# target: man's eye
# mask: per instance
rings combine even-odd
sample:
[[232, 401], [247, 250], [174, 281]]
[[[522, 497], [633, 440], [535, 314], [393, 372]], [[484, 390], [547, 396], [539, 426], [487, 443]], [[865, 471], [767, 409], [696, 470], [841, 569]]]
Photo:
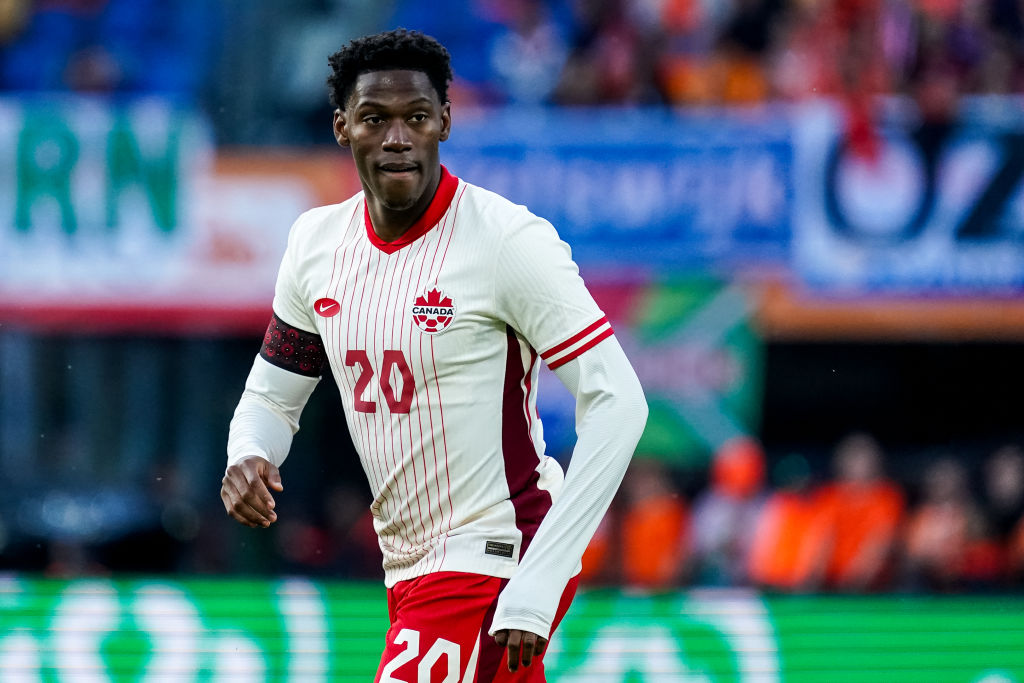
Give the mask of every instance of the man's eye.
[[428, 115], [424, 113], [419, 113], [411, 115], [410, 120], [416, 122], [421, 122], [425, 121], [428, 117]]
[[368, 116], [364, 118], [364, 122], [371, 125], [377, 125], [383, 121], [382, 117], [376, 116]]

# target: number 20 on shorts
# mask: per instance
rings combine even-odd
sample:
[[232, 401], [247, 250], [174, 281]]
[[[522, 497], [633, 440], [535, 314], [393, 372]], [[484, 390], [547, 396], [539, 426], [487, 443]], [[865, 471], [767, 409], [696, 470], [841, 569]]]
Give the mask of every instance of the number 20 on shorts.
[[[405, 649], [387, 663], [381, 673], [380, 683], [431, 683], [431, 672], [441, 661], [440, 672], [445, 672], [441, 683], [465, 683], [474, 680], [468, 671], [465, 679], [460, 682], [460, 665], [461, 653], [459, 644], [439, 637], [423, 655], [417, 666], [417, 676], [415, 681], [409, 681], [391, 676], [397, 669], [414, 660], [420, 655], [420, 632], [414, 629], [405, 628], [398, 633], [394, 641], [395, 646], [405, 645]], [[471, 670], [475, 666], [475, 662], [470, 662], [468, 669]]]

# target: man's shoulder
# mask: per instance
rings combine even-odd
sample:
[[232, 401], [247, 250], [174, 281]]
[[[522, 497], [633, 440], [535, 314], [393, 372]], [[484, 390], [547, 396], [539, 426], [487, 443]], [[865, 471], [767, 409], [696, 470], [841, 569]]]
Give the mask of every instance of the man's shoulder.
[[465, 191], [461, 201], [460, 212], [464, 209], [463, 214], [465, 219], [472, 222], [477, 230], [484, 229], [492, 230], [499, 234], [508, 234], [536, 222], [547, 223], [543, 219], [531, 212], [526, 206], [519, 204], [496, 192], [464, 181]]
[[292, 227], [292, 237], [297, 239], [308, 238], [314, 234], [326, 228], [336, 228], [339, 221], [351, 221], [352, 213], [357, 210], [362, 201], [362, 191], [352, 197], [342, 202], [312, 208], [302, 213], [295, 221]]

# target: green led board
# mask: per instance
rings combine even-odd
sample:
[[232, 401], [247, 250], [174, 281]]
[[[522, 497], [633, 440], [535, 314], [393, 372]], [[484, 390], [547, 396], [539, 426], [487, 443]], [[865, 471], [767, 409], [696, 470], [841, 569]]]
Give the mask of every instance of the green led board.
[[[701, 591], [654, 595], [618, 590], [582, 591], [553, 641], [547, 656], [548, 680], [559, 683], [892, 682], [1024, 683], [1024, 597], [767, 597], [745, 592]], [[318, 582], [297, 578], [270, 581], [133, 579], [58, 581], [8, 576], [0, 579], [0, 681], [19, 683], [77, 681], [122, 683], [171, 682], [305, 683], [373, 680], [387, 625], [385, 591], [380, 584]]]

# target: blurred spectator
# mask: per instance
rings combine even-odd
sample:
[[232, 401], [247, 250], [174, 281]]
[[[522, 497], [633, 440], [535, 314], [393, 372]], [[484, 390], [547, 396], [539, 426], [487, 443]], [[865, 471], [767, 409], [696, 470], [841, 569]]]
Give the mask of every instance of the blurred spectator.
[[516, 0], [506, 2], [503, 27], [493, 41], [489, 56], [495, 80], [508, 101], [525, 104], [540, 104], [547, 101], [557, 82], [567, 55], [567, 48], [560, 25], [556, 24], [545, 2], [538, 0]]
[[710, 485], [695, 499], [693, 516], [694, 560], [696, 571], [696, 582], [709, 585], [737, 585], [746, 583], [746, 570], [756, 522], [764, 501], [762, 490], [764, 479], [764, 453], [759, 443], [752, 438], [742, 437], [727, 441], [715, 453], [711, 468]]
[[984, 511], [991, 531], [1002, 544], [1008, 542], [1017, 524], [1024, 516], [1024, 451], [1018, 445], [1004, 445], [991, 454], [984, 464], [983, 477], [983, 497]]
[[1019, 585], [1024, 578], [1024, 449], [1014, 443], [998, 448], [984, 463], [983, 502], [986, 519], [990, 533], [1004, 551], [1004, 579], [1006, 583]]
[[948, 590], [962, 588], [970, 583], [995, 579], [999, 575], [1000, 566], [998, 553], [993, 551], [993, 546], [986, 542], [982, 514], [970, 494], [966, 470], [961, 463], [949, 456], [930, 463], [924, 474], [922, 500], [911, 513], [906, 529], [905, 560], [907, 579], [912, 587], [934, 590]]
[[584, 585], [609, 585], [617, 583], [621, 580], [620, 554], [617, 550], [620, 546], [620, 515], [618, 509], [618, 501], [613, 501], [612, 506], [600, 523], [581, 560], [582, 567], [579, 581]]
[[660, 461], [638, 455], [632, 462], [623, 482], [624, 508], [622, 520], [622, 535], [621, 556], [623, 581], [630, 586], [654, 589], [664, 589], [678, 584], [688, 572], [690, 562], [689, 553], [689, 509], [674, 485], [667, 469]]
[[863, 433], [855, 433], [844, 438], [836, 448], [833, 463], [836, 479], [820, 488], [815, 497], [815, 503], [826, 527], [826, 557], [823, 584], [828, 589], [854, 592], [880, 588], [884, 584], [891, 564], [896, 536], [904, 509], [904, 498], [899, 486], [886, 478], [882, 470], [882, 450], [873, 437]]
[[753, 528], [752, 543], [747, 570], [751, 583], [767, 589], [791, 592], [816, 589], [820, 585], [825, 559], [824, 547], [827, 531], [812, 492], [810, 468], [805, 458], [798, 454], [790, 454], [779, 461], [773, 469], [776, 490], [769, 495]]
[[555, 101], [560, 104], [573, 105], [641, 104], [657, 101], [658, 96], [654, 86], [654, 59], [658, 41], [634, 21], [628, 11], [629, 3], [622, 0], [602, 0], [598, 1], [576, 0], [572, 3], [574, 32], [571, 42], [571, 50], [555, 94]]

